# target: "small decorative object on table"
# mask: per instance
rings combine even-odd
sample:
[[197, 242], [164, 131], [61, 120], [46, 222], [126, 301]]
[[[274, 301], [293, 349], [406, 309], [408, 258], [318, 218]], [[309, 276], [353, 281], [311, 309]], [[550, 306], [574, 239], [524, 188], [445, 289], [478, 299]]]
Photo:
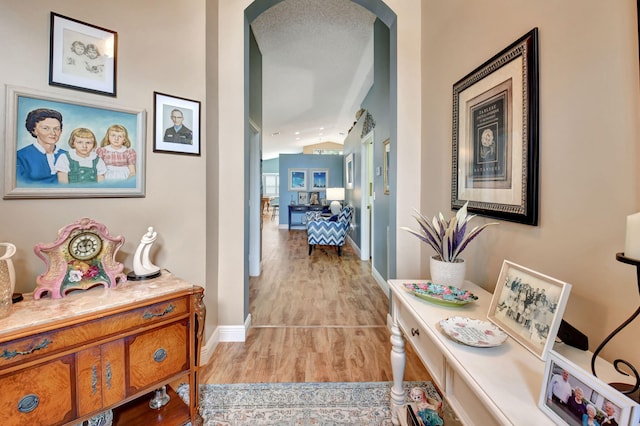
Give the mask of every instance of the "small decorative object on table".
[[450, 220], [445, 219], [442, 213], [430, 220], [417, 211], [415, 217], [421, 229], [416, 231], [407, 227], [401, 227], [432, 247], [438, 253], [430, 258], [431, 280], [435, 283], [445, 285], [461, 286], [464, 281], [466, 265], [464, 260], [458, 257], [467, 246], [482, 230], [491, 225], [497, 225], [496, 221], [475, 227], [468, 232], [467, 223], [476, 216], [467, 214], [468, 201]]
[[164, 406], [169, 402], [170, 398], [166, 391], [166, 385], [164, 385], [160, 388], [156, 389], [154, 396], [149, 403], [150, 408], [155, 409], [159, 409]]
[[411, 389], [409, 396], [411, 400], [415, 403], [418, 416], [422, 421], [425, 426], [441, 426], [445, 424], [440, 416], [442, 408], [442, 402], [429, 397], [423, 389], [419, 387], [415, 387]]
[[105, 225], [88, 218], [82, 218], [77, 221], [60, 229], [57, 240], [51, 244], [39, 243], [34, 248], [35, 254], [44, 261], [47, 267], [47, 271], [37, 277], [37, 287], [33, 295], [33, 299], [40, 299], [45, 293], [49, 293], [53, 299], [63, 298], [69, 291], [81, 289], [85, 290], [98, 285], [110, 288], [126, 281], [126, 276], [123, 272], [123, 264], [115, 260], [116, 253], [125, 242], [122, 236], [111, 237]]
[[6, 317], [10, 314], [13, 297], [13, 293], [15, 289], [15, 272], [11, 258], [16, 253], [16, 246], [10, 243], [0, 243], [0, 247], [5, 247], [5, 253], [0, 258], [0, 318]]
[[428, 281], [425, 283], [404, 283], [405, 288], [414, 295], [424, 300], [434, 303], [446, 306], [463, 306], [478, 299], [479, 298], [469, 291], [460, 289], [454, 286], [445, 286]]
[[128, 279], [135, 281], [155, 278], [161, 275], [161, 269], [150, 261], [149, 255], [151, 247], [157, 238], [157, 232], [155, 232], [153, 227], [148, 227], [147, 233], [142, 236], [141, 241], [134, 255], [134, 262], [133, 266], [134, 270], [127, 275]]
[[478, 347], [494, 347], [502, 344], [507, 340], [508, 335], [490, 322], [471, 318], [455, 316], [440, 321], [439, 324], [443, 332], [455, 341], [469, 346]]
[[[608, 384], [635, 401], [640, 403], [640, 375], [635, 367], [629, 362], [623, 359], [616, 359], [613, 363], [616, 371], [626, 376], [630, 375], [618, 367], [622, 363], [634, 376], [635, 383], [633, 384], [615, 382]], [[595, 363], [599, 353], [610, 340], [632, 322], [640, 315], [640, 307], [638, 307], [635, 312], [608, 336], [603, 341], [594, 352], [591, 361], [591, 368], [593, 375], [597, 377], [595, 369]], [[626, 253], [616, 253], [616, 259], [620, 262], [636, 266], [637, 281], [638, 287], [638, 291], [640, 294], [640, 260], [626, 256]], [[636, 256], [633, 252], [632, 255]]]

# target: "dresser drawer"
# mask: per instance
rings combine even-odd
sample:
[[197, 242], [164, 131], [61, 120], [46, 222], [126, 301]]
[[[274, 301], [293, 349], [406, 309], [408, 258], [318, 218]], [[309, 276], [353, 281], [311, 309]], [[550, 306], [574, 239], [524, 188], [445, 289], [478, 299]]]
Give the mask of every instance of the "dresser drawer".
[[27, 425], [60, 425], [75, 419], [75, 413], [73, 407], [74, 370], [73, 354], [66, 357], [15, 373], [0, 378], [0, 413], [2, 413], [2, 425], [18, 426]]
[[184, 297], [151, 305], [121, 314], [112, 315], [70, 327], [62, 328], [58, 330], [12, 341], [0, 343], [0, 368], [21, 364], [28, 361], [36, 360], [44, 356], [67, 350], [84, 343], [89, 339], [99, 339], [114, 335], [118, 335], [130, 330], [182, 315], [189, 311], [188, 298]]
[[129, 377], [129, 395], [135, 394], [139, 390], [161, 381], [181, 372], [189, 370], [188, 345], [188, 332], [187, 320], [176, 323], [128, 338], [127, 345], [130, 372]]
[[405, 334], [406, 340], [410, 343], [421, 359], [437, 385], [444, 390], [445, 380], [445, 371], [446, 361], [440, 350], [436, 347], [431, 339], [427, 330], [424, 326], [420, 326], [418, 322], [407, 307], [401, 304], [395, 304], [399, 326]]

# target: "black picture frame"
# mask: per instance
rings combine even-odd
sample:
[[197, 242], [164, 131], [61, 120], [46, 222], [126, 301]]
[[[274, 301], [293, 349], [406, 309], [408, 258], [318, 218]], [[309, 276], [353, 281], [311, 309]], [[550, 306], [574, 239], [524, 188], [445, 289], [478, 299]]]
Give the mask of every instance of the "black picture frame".
[[[201, 139], [200, 135], [201, 117], [201, 103], [198, 101], [170, 95], [158, 92], [154, 92], [154, 139], [153, 152], [168, 153], [201, 156]], [[183, 127], [176, 131], [170, 129], [175, 125], [174, 116], [182, 116], [180, 123]]]
[[51, 12], [50, 17], [50, 48], [49, 85], [62, 87], [114, 97], [116, 96], [117, 56], [117, 46], [118, 34], [114, 31]]
[[452, 172], [451, 209], [459, 209], [468, 201], [468, 211], [481, 215], [534, 226], [538, 225], [539, 143], [538, 137], [539, 115], [539, 84], [538, 29], [534, 28], [453, 85]]

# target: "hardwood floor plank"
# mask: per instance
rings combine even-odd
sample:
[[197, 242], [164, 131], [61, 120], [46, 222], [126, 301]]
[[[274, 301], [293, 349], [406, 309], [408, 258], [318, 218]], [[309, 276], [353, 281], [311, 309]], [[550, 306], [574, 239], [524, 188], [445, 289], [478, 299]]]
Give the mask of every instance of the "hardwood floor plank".
[[[245, 343], [219, 343], [206, 366], [201, 367], [201, 383], [231, 383], [392, 381], [390, 361], [390, 333], [386, 325], [389, 308], [388, 299], [372, 276], [370, 263], [361, 261], [351, 246], [344, 246], [342, 256], [338, 256], [335, 248], [317, 247], [309, 257], [305, 231], [279, 229], [276, 222], [265, 217], [263, 232], [263, 268], [261, 276], [251, 278], [249, 294], [252, 323]], [[411, 347], [407, 346], [406, 380], [431, 380], [429, 375]]]

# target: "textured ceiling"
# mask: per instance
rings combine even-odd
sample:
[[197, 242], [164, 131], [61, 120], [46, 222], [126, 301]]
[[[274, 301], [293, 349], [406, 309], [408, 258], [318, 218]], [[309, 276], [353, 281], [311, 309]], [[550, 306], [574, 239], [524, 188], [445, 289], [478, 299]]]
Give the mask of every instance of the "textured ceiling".
[[343, 143], [362, 101], [373, 83], [373, 23], [376, 17], [367, 10], [349, 0], [284, 0], [269, 9], [256, 18], [251, 26], [262, 54], [263, 65], [263, 159], [275, 158], [280, 153], [301, 153], [303, 146], [329, 141]]

